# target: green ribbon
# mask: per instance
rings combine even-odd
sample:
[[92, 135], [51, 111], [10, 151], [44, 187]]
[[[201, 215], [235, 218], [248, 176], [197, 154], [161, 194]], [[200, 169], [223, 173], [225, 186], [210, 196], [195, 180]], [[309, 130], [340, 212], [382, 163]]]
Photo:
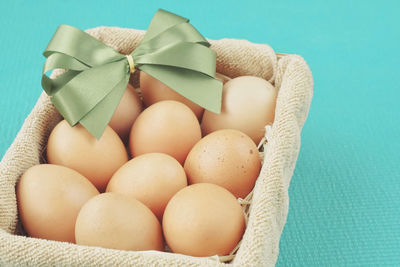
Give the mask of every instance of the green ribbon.
[[[42, 79], [42, 86], [45, 92], [51, 97], [51, 101], [66, 120], [72, 126], [80, 123], [94, 136], [99, 139], [104, 131], [120, 101], [128, 83], [131, 72], [128, 58], [83, 31], [68, 25], [60, 25], [43, 54], [47, 59], [44, 65]], [[134, 68], [147, 73], [190, 100], [215, 113], [221, 113], [222, 82], [215, 79], [216, 59], [216, 53], [210, 49], [207, 40], [190, 24], [187, 19], [161, 9], [156, 12], [144, 37], [140, 44], [131, 54], [134, 64]], [[51, 79], [45, 74], [54, 69], [66, 69], [67, 71], [56, 78]]]

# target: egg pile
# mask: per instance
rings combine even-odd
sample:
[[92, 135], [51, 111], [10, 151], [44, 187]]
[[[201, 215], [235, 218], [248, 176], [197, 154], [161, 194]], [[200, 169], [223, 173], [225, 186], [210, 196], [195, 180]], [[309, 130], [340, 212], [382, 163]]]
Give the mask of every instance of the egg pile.
[[234, 78], [224, 84], [221, 114], [216, 114], [208, 111], [180, 95], [146, 73], [140, 73], [140, 85], [143, 101], [129, 84], [123, 97], [102, 137], [97, 140], [82, 125], [70, 126], [64, 119], [55, 127], [49, 137], [46, 151], [48, 164], [42, 164], [31, 167], [21, 177], [16, 188], [19, 214], [23, 226], [28, 235], [33, 237], [74, 243], [83, 245], [125, 250], [164, 250], [166, 243], [172, 252], [195, 256], [227, 255], [237, 246], [245, 230], [245, 220], [243, 211], [237, 199], [244, 198], [252, 191], [261, 168], [261, 160], [256, 146], [264, 134], [264, 126], [273, 122], [277, 92], [273, 86], [261, 78], [248, 76]]

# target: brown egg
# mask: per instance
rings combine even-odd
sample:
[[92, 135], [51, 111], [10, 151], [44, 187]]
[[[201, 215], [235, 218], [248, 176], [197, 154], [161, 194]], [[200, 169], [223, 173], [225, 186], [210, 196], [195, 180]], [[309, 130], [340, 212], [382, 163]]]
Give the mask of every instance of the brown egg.
[[146, 250], [163, 250], [163, 241], [161, 227], [159, 222], [152, 212], [143, 204], [139, 200], [115, 193], [103, 193], [89, 200], [82, 208], [77, 218], [76, 222], [75, 233], [76, 243], [81, 245], [96, 246], [106, 248], [137, 251]]
[[157, 153], [148, 153], [134, 158], [125, 164], [114, 174], [107, 187], [107, 192], [114, 192], [123, 194], [135, 198], [140, 201], [152, 210], [159, 220], [161, 220], [166, 206], [168, 202], [174, 194], [187, 185], [187, 181], [185, 172], [181, 164], [175, 159], [167, 154]]
[[86, 177], [96, 186], [99, 191], [104, 191], [108, 182], [116, 170], [128, 161], [128, 155], [123, 143], [117, 134], [107, 125], [103, 136], [98, 140], [89, 133], [83, 126], [79, 125], [71, 127], [64, 119], [54, 128], [49, 138], [47, 148], [47, 158], [49, 163], [61, 165], [68, 167], [77, 171]]
[[130, 151], [134, 157], [147, 153], [156, 152], [169, 154], [176, 159], [182, 164], [185, 160], [187, 155], [195, 143], [201, 139], [201, 131], [199, 123], [193, 112], [185, 105], [176, 101], [162, 101], [154, 104], [143, 111], [136, 120], [132, 128], [130, 135]]
[[75, 243], [74, 233], [75, 223], [79, 211], [85, 202], [89, 200], [90, 198], [99, 194], [97, 190], [84, 176], [73, 170], [62, 166], [47, 164], [32, 166], [22, 176], [17, 187], [17, 197], [19, 216], [25, 230], [29, 236], [33, 237]]
[[244, 214], [241, 207], [235, 198], [230, 192], [223, 188], [213, 184], [203, 183], [189, 186], [181, 190], [171, 199], [166, 208], [163, 219], [163, 229], [165, 238], [167, 243], [173, 252], [200, 257], [218, 255], [222, 256], [230, 253], [235, 247], [241, 239], [244, 232], [245, 226]]
[[160, 101], [167, 100], [174, 100], [183, 103], [189, 107], [194, 113], [199, 120], [200, 120], [205, 109], [200, 106], [186, 98], [156, 79], [144, 72], [140, 72], [140, 88], [143, 96], [143, 100], [146, 106], [149, 106]]
[[222, 103], [222, 109], [220, 114], [218, 114], [205, 110], [201, 124], [203, 135], [206, 135], [214, 131], [222, 129], [236, 129], [241, 131], [251, 137], [257, 145], [265, 134], [265, 126], [273, 123], [274, 119], [277, 91], [270, 83], [263, 79], [257, 77], [247, 76], [241, 76], [233, 79], [224, 84], [223, 88]]
[[188, 156], [185, 163], [184, 168], [186, 172], [189, 184], [200, 183], [213, 183], [221, 186], [227, 189], [237, 197], [244, 198], [250, 193], [260, 172], [261, 163], [257, 148], [254, 142], [245, 134], [236, 130], [226, 129], [214, 132], [206, 136], [193, 147]]
[[142, 109], [142, 102], [139, 97], [132, 85], [128, 83], [127, 89], [125, 91], [119, 104], [112, 117], [110, 123], [109, 121], [109, 125], [120, 137], [124, 143], [127, 143], [129, 138], [129, 133], [132, 126], [137, 117], [141, 113]]

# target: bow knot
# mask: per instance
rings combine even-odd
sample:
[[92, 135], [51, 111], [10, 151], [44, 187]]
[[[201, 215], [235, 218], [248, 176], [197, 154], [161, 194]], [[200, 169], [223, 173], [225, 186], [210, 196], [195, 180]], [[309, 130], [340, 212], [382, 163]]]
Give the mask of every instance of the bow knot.
[[[147, 73], [190, 100], [211, 111], [219, 113], [221, 108], [222, 83], [215, 79], [216, 55], [205, 38], [190, 24], [189, 20], [161, 9], [155, 14], [143, 39], [137, 48], [129, 55], [123, 55], [79, 29], [66, 25], [60, 25], [43, 54], [47, 59], [44, 65], [42, 79], [42, 87], [58, 110], [71, 126], [81, 123], [95, 138], [100, 138], [104, 131], [120, 101], [128, 83], [130, 75], [137, 69]], [[45, 73], [57, 68], [68, 70], [57, 78], [51, 79]]]
[[132, 55], [126, 55], [126, 57], [128, 61], [130, 72], [131, 74], [135, 72], [136, 68], [135, 70], [134, 61]]

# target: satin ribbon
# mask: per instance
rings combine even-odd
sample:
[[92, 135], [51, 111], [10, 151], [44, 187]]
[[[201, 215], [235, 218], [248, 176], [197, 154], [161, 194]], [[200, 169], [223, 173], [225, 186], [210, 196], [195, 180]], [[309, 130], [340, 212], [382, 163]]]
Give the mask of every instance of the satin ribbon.
[[[88, 34], [76, 28], [66, 25], [60, 25], [43, 54], [47, 59], [44, 65], [42, 79], [42, 86], [44, 90], [51, 98], [52, 103], [71, 126], [81, 123], [93, 136], [99, 139], [103, 133], [121, 99], [130, 77], [131, 71], [138, 70], [145, 72], [162, 82], [180, 94], [199, 105], [215, 113], [221, 113], [222, 82], [215, 79], [216, 61], [216, 53], [209, 48], [210, 44], [193, 26], [189, 24], [189, 20], [161, 9], [155, 14], [143, 39], [136, 49], [130, 55], [132, 60], [126, 55], [121, 54]], [[53, 79], [49, 78], [46, 74], [55, 69], [64, 69], [68, 71]]]

